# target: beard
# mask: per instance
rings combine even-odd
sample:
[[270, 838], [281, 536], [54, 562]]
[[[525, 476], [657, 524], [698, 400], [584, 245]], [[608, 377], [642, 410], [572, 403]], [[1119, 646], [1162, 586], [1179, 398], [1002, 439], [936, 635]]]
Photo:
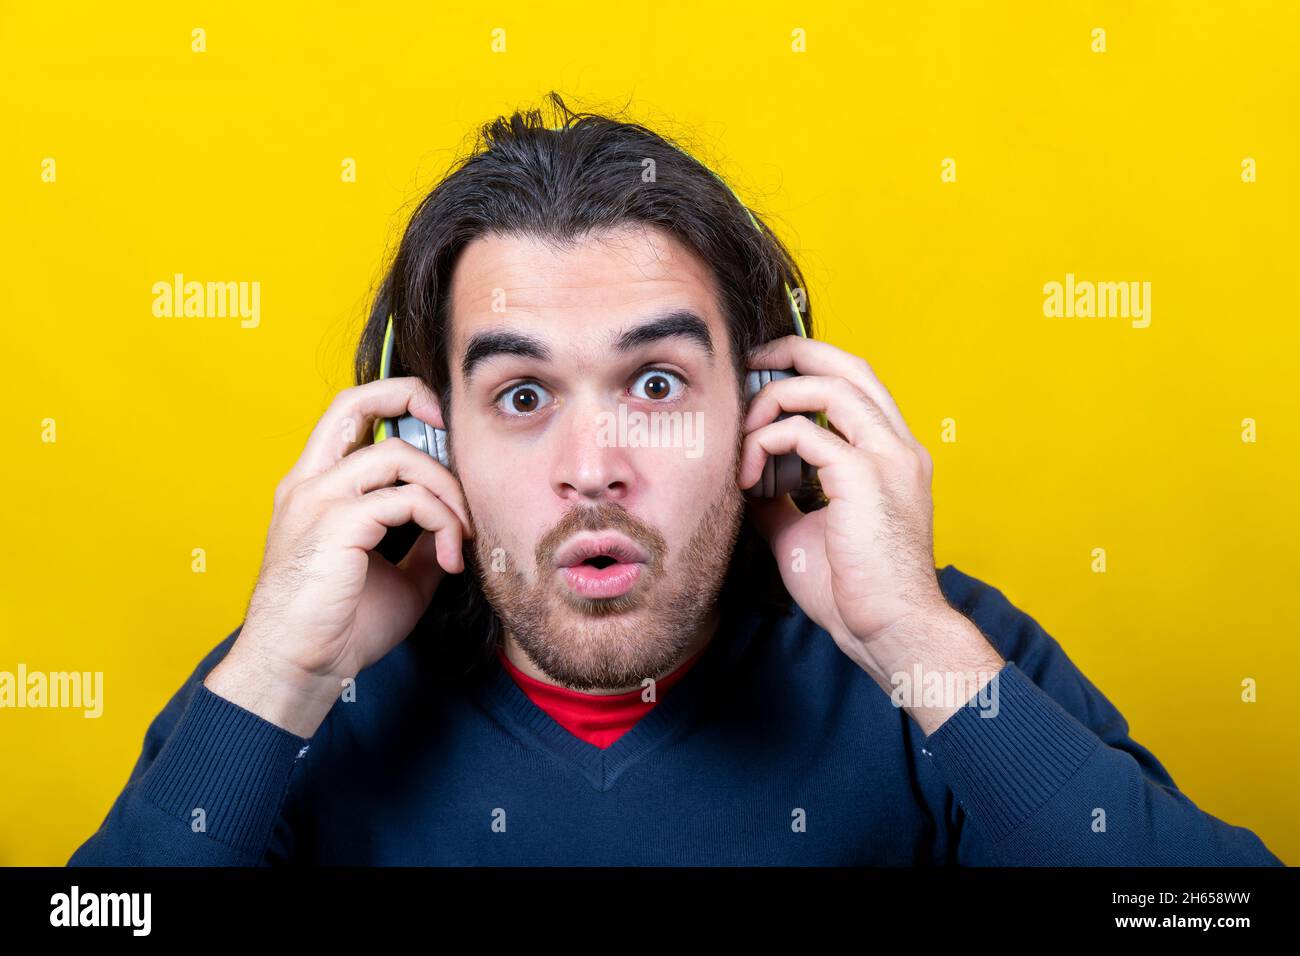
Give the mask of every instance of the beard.
[[[659, 679], [673, 668], [715, 609], [717, 598], [726, 577], [744, 515], [744, 494], [734, 482], [740, 451], [738, 443], [732, 467], [723, 470], [724, 481], [679, 554], [670, 553], [662, 534], [617, 503], [607, 502], [573, 508], [539, 540], [534, 557], [539, 579], [531, 584], [490, 527], [476, 520], [475, 571], [485, 596], [509, 634], [538, 669], [557, 684], [581, 691], [616, 691], [640, 685], [645, 678]], [[649, 557], [633, 589], [612, 599], [590, 599], [574, 593], [557, 573], [554, 557], [558, 549], [577, 532], [619, 531], [644, 548]]]

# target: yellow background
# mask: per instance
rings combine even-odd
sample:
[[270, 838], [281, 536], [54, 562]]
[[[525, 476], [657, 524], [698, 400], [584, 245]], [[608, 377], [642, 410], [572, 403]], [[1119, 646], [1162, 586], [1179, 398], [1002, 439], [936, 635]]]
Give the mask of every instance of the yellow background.
[[[1290, 3], [797, 4], [751, 1], [725, 12], [700, 3], [533, 5], [379, 4], [189, 4], [172, 1], [131, 6], [6, 4], [0, 10], [0, 288], [5, 354], [0, 670], [103, 670], [106, 713], [96, 721], [69, 710], [0, 710], [0, 864], [61, 864], [100, 822], [136, 760], [146, 726], [203, 655], [238, 624], [256, 576], [275, 482], [288, 470], [331, 394], [350, 383], [350, 354], [371, 287], [406, 215], [482, 122], [558, 90], [578, 109], [629, 106], [632, 117], [680, 137], [772, 222], [805, 266], [819, 335], [868, 358], [935, 459], [936, 557], [998, 587], [1056, 637], [1201, 809], [1254, 830], [1284, 861], [1300, 860], [1296, 606], [1297, 326], [1298, 5]], [[261, 282], [261, 326], [242, 330], [237, 319], [154, 319], [151, 287], [179, 272], [198, 280]], [[1152, 322], [1044, 318], [1042, 286], [1070, 271], [1080, 279], [1152, 282]], [[207, 573], [191, 572], [191, 549], [206, 548]], [[1257, 160], [1258, 182], [1241, 182], [1242, 158]], [[1241, 702], [1242, 679], [1258, 681], [1258, 702]], [[191, 52], [192, 28], [206, 29], [207, 53]], [[940, 182], [943, 158], [956, 160], [957, 183]], [[356, 158], [358, 182], [340, 181], [344, 158]], [[56, 419], [57, 443], [40, 441], [44, 418]], [[956, 420], [957, 442], [940, 441], [942, 419]], [[57, 182], [40, 181], [44, 158], [57, 160]], [[1258, 442], [1241, 441], [1244, 418], [1257, 420]], [[793, 29], [806, 29], [807, 52], [791, 52]], [[1096, 547], [1106, 548], [1107, 573], [1090, 570]], [[1094, 27], [1106, 29], [1107, 52], [1092, 52]], [[506, 30], [506, 52], [492, 53], [492, 29]]]

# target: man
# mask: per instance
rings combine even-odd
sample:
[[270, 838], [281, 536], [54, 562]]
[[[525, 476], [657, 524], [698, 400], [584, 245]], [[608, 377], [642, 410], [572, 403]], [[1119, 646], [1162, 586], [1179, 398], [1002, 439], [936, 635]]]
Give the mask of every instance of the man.
[[[243, 625], [212, 651], [149, 728], [140, 762], [100, 828], [72, 857], [71, 864], [882, 864], [909, 865], [1280, 864], [1255, 835], [1199, 811], [1051, 637], [995, 590], [932, 557], [931, 461], [865, 360], [795, 332], [784, 286], [804, 287], [786, 249], [702, 165], [644, 128], [584, 113], [553, 130], [534, 112], [491, 123], [477, 152], [436, 187], [413, 216], [360, 342], [357, 385], [334, 400], [276, 493], [263, 566]], [[450, 434], [450, 469], [402, 441], [368, 442], [372, 423], [408, 413]], [[747, 499], [769, 457], [794, 453], [818, 471], [793, 498]], [[634, 413], [699, 423], [690, 443], [611, 440], [609, 424]], [[379, 380], [377, 356], [390, 314], [404, 375]], [[745, 404], [742, 386], [747, 368], [796, 369]], [[419, 532], [406, 554], [392, 548], [402, 527]], [[799, 412], [825, 412], [825, 429]]]

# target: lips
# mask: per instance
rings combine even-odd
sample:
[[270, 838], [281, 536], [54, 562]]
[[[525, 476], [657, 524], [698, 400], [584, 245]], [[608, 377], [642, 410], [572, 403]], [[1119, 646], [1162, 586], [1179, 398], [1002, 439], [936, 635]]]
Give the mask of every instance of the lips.
[[588, 599], [606, 599], [618, 597], [632, 590], [640, 578], [648, 557], [642, 548], [623, 535], [606, 533], [579, 537], [572, 540], [559, 550], [555, 559], [561, 574], [573, 592]]
[[[642, 548], [623, 535], [606, 533], [598, 535], [585, 535], [572, 539], [557, 552], [556, 563], [559, 568], [569, 568], [591, 562], [593, 566], [613, 564], [623, 565], [642, 564], [648, 562], [648, 557]], [[601, 562], [602, 558], [610, 560]]]

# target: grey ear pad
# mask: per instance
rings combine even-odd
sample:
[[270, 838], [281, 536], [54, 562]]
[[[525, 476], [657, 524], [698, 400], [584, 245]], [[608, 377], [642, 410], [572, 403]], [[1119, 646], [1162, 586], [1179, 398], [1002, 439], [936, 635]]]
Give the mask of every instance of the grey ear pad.
[[[795, 452], [770, 457], [765, 464], [761, 478], [754, 487], [746, 491], [747, 496], [757, 498], [772, 498], [793, 492], [801, 486], [803, 479], [804, 464]], [[793, 369], [779, 370], [767, 370], [761, 369], [748, 371], [746, 379], [746, 405], [768, 382], [794, 377], [798, 374]], [[777, 421], [790, 417], [792, 413], [782, 412], [777, 416]], [[809, 413], [799, 413], [815, 422], [815, 417]]]
[[402, 440], [435, 458], [445, 467], [449, 467], [447, 444], [447, 434], [445, 430], [436, 428], [411, 415], [406, 415], [394, 422], [389, 420], [390, 431]]

